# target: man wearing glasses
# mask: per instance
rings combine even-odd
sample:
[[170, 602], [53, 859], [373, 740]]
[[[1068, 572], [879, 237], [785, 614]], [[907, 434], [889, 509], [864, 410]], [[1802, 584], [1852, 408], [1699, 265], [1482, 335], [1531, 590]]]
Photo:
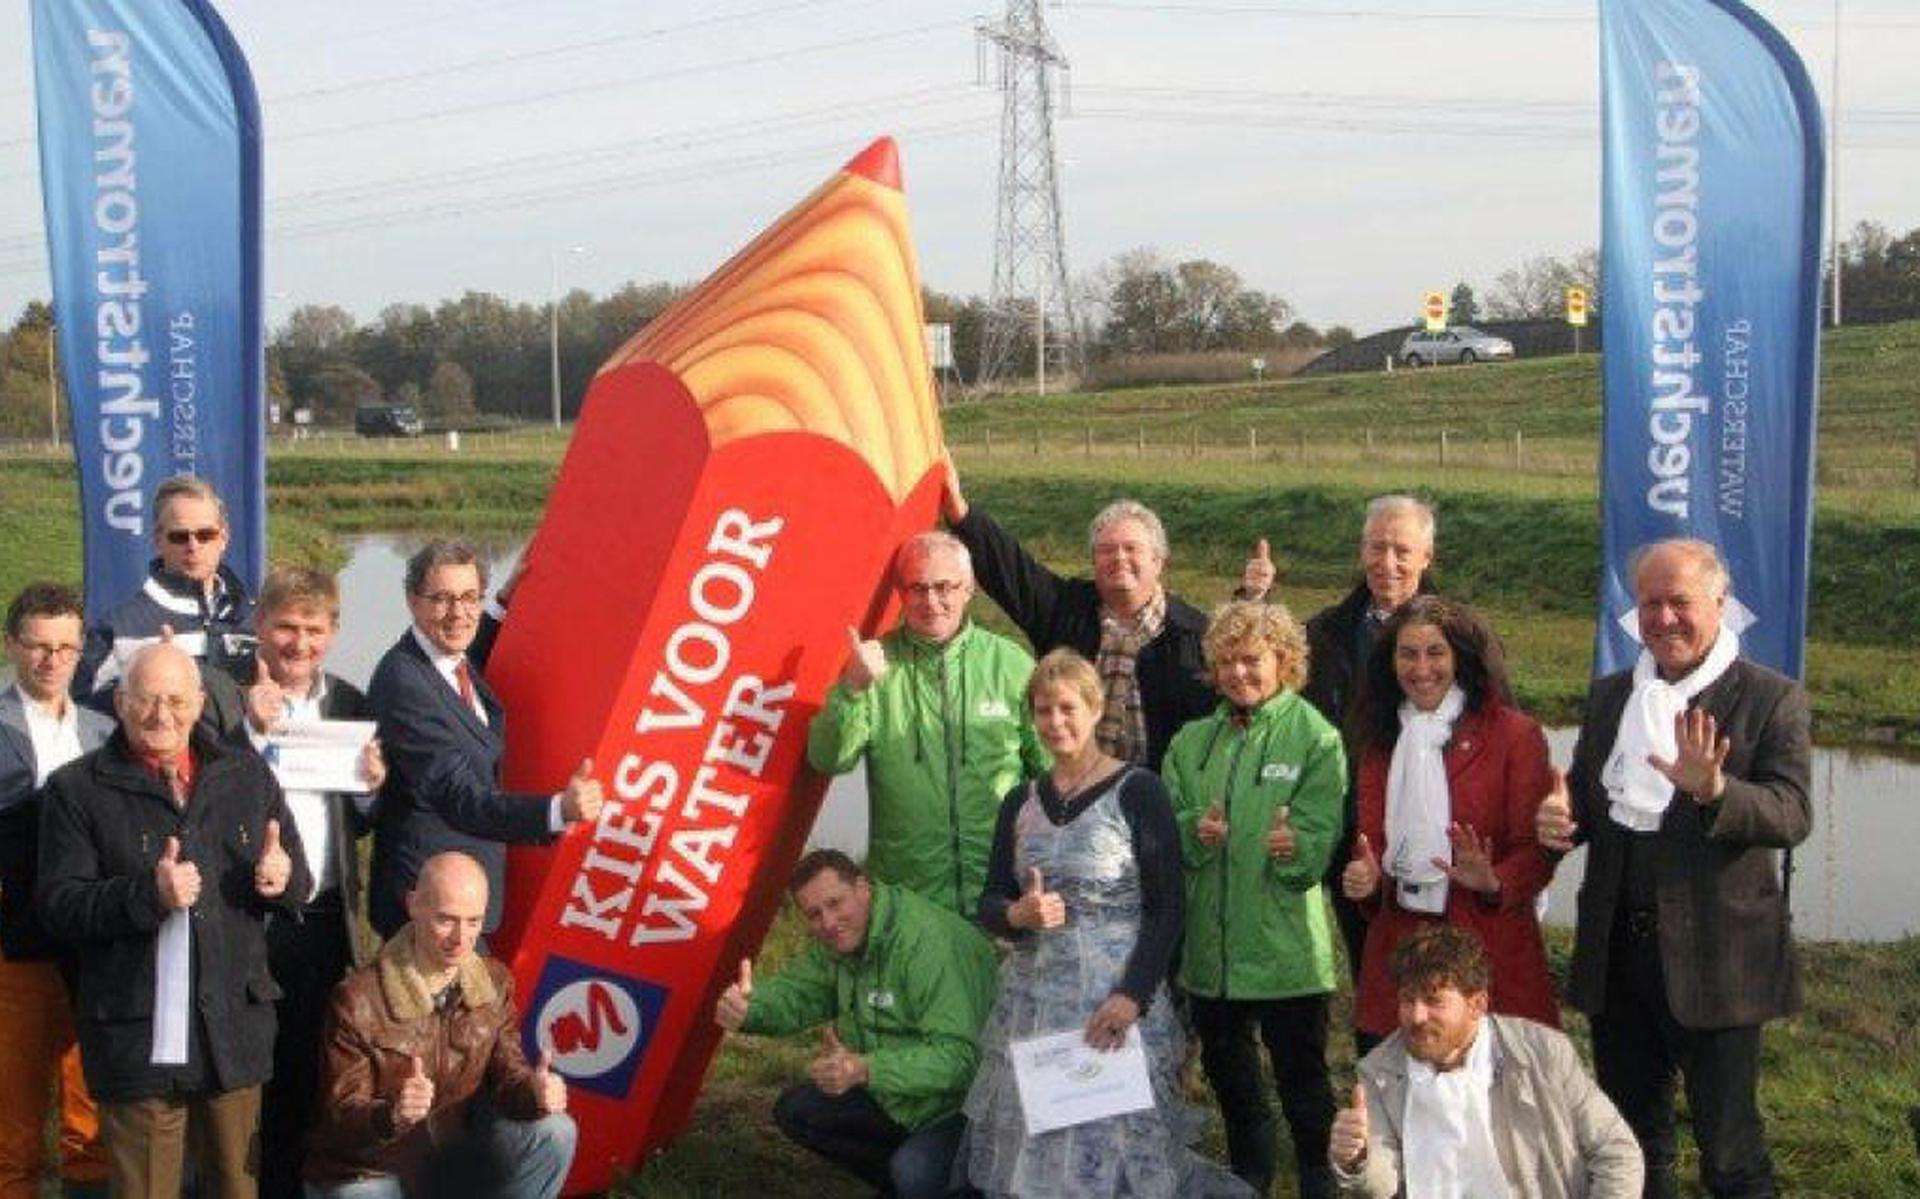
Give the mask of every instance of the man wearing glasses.
[[[201, 663], [226, 670], [252, 654], [253, 599], [237, 575], [222, 563], [230, 534], [225, 504], [210, 484], [192, 475], [180, 475], [163, 481], [155, 491], [153, 535], [156, 553], [141, 588], [88, 629], [82, 657], [72, 683], [72, 694], [83, 701], [99, 693], [103, 710], [106, 693], [134, 651], [170, 633], [173, 644]], [[228, 696], [216, 694], [215, 705], [225, 708]], [[220, 719], [230, 724], [233, 719], [222, 710]]]
[[969, 551], [951, 534], [928, 531], [904, 543], [895, 560], [894, 580], [903, 605], [903, 623], [882, 640], [863, 640], [849, 627], [850, 657], [809, 730], [808, 762], [822, 773], [843, 773], [865, 758], [868, 774], [870, 844], [866, 868], [880, 882], [903, 887], [970, 919], [979, 899], [1001, 798], [1015, 783], [1049, 765], [1028, 718], [1025, 689], [1034, 661], [1014, 642], [971, 624], [966, 614], [975, 583]]
[[58, 1089], [62, 1178], [70, 1185], [104, 1184], [107, 1169], [99, 1147], [97, 1111], [83, 1083], [67, 992], [54, 961], [58, 947], [40, 928], [34, 903], [41, 786], [55, 769], [103, 744], [114, 728], [110, 717], [72, 702], [68, 690], [79, 659], [83, 623], [80, 597], [71, 587], [35, 582], [18, 593], [7, 611], [5, 643], [15, 674], [15, 684], [0, 692], [0, 1061], [7, 1065], [0, 1073], [0, 1195], [37, 1194], [44, 1156], [49, 1092]]
[[383, 938], [391, 936], [409, 920], [405, 901], [424, 863], [438, 853], [457, 850], [479, 861], [488, 876], [488, 900], [483, 932], [492, 932], [499, 925], [504, 889], [505, 843], [546, 843], [575, 821], [597, 819], [602, 802], [601, 788], [586, 761], [557, 792], [545, 796], [501, 791], [498, 774], [504, 750], [506, 712], [481, 675], [498, 626], [493, 614], [483, 614], [487, 569], [476, 548], [464, 542], [434, 539], [409, 560], [404, 580], [412, 624], [378, 663], [367, 690], [389, 769], [376, 816], [369, 900], [369, 921]]

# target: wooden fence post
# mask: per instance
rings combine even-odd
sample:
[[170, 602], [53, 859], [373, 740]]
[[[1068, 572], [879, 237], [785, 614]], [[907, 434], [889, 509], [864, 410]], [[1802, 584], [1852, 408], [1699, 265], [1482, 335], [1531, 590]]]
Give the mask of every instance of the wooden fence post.
[[1445, 468], [1448, 462], [1448, 431], [1443, 427], [1439, 432], [1438, 451], [1438, 463], [1440, 467]]
[[1258, 458], [1257, 430], [1249, 425], [1248, 432], [1248, 439], [1249, 461], [1254, 463]]

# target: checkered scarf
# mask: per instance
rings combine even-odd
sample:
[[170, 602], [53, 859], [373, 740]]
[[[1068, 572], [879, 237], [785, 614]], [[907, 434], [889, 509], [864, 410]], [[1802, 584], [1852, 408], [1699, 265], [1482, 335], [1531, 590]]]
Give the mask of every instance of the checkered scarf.
[[1166, 617], [1166, 594], [1161, 588], [1133, 618], [1127, 621], [1101, 610], [1101, 640], [1095, 666], [1104, 690], [1105, 709], [1095, 731], [1097, 743], [1104, 752], [1121, 761], [1139, 764], [1146, 762], [1148, 740], [1136, 669], [1138, 654], [1161, 633]]

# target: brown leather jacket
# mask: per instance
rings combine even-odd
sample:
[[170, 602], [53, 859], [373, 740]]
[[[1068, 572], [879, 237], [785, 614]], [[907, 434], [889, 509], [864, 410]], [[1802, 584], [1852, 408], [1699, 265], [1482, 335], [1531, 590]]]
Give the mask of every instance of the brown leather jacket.
[[[376, 1175], [411, 1177], [434, 1151], [464, 1129], [471, 1100], [483, 1091], [502, 1115], [528, 1121], [541, 1116], [532, 1071], [521, 1048], [511, 975], [498, 961], [474, 955], [457, 971], [460, 998], [438, 1013], [423, 978], [413, 965], [411, 924], [388, 941], [373, 964], [354, 970], [335, 988], [327, 1021], [319, 1115], [310, 1135], [305, 1177], [318, 1184]], [[391, 1110], [417, 1056], [434, 1084], [434, 1101], [429, 1117], [396, 1134]]]

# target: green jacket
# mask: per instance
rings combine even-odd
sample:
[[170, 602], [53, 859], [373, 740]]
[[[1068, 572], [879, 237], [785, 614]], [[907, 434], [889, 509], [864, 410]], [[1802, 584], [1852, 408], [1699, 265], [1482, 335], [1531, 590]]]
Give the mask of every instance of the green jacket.
[[979, 900], [1001, 799], [1016, 783], [1050, 765], [1029, 720], [1025, 692], [1034, 661], [1018, 644], [967, 622], [945, 643], [937, 646], [914, 635], [903, 624], [882, 641], [890, 668], [876, 683], [857, 694], [836, 683], [809, 729], [808, 758], [813, 768], [828, 775], [849, 771], [864, 755], [868, 772], [870, 837], [866, 866], [875, 879], [903, 886], [961, 915], [971, 917]]
[[842, 1045], [867, 1059], [870, 1093], [887, 1115], [902, 1126], [917, 1130], [959, 1109], [978, 1066], [978, 1036], [997, 992], [997, 957], [989, 941], [975, 926], [904, 889], [874, 882], [866, 944], [858, 956], [844, 957], [815, 942], [775, 977], [755, 985], [742, 1031], [782, 1036], [831, 1022]]
[[[1189, 723], [1174, 738], [1162, 768], [1181, 834], [1186, 884], [1186, 917], [1180, 979], [1187, 991], [1207, 998], [1274, 999], [1331, 992], [1334, 988], [1333, 929], [1320, 883], [1342, 831], [1347, 769], [1340, 735], [1313, 706], [1292, 692], [1282, 692], [1253, 712], [1243, 727], [1224, 704], [1207, 718]], [[1272, 860], [1265, 843], [1278, 809], [1285, 805], [1296, 837], [1296, 852], [1286, 863]], [[1224, 846], [1205, 846], [1194, 832], [1198, 820], [1216, 803], [1224, 810], [1228, 831]]]

